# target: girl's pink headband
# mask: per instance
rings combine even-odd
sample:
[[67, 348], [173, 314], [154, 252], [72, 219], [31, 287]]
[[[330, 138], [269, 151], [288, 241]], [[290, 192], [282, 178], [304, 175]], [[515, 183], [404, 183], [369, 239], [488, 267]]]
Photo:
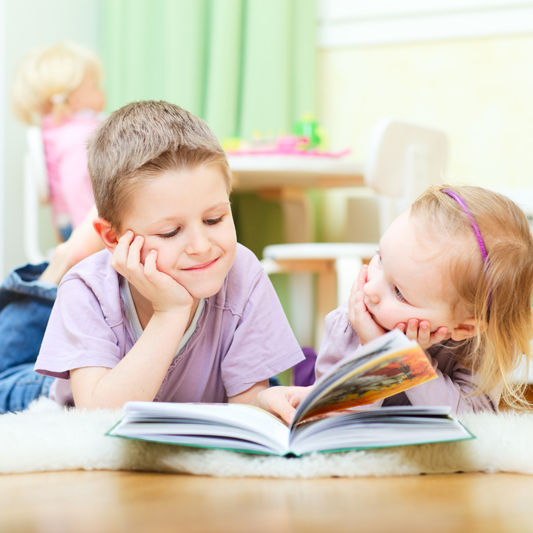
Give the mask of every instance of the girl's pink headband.
[[476, 236], [483, 260], [486, 265], [487, 259], [487, 253], [484, 241], [481, 234], [479, 227], [476, 221], [474, 216], [466, 203], [457, 193], [450, 189], [446, 188], [440, 191], [444, 193], [451, 197], [460, 205], [462, 209], [469, 219], [472, 228]]

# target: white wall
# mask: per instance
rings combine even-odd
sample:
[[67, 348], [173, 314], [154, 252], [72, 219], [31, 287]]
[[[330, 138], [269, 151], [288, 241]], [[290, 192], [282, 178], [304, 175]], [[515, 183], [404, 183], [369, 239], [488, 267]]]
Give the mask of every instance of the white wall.
[[[71, 40], [98, 52], [99, 36], [98, 29], [99, 9], [99, 0], [1, 0], [0, 18], [4, 14], [3, 26], [0, 24], [0, 53], [2, 53], [2, 71], [0, 76], [4, 89], [0, 103], [0, 186], [0, 251], [0, 266], [2, 277], [12, 268], [25, 262], [22, 243], [23, 231], [22, 207], [23, 203], [23, 157], [25, 141], [24, 126], [17, 121], [11, 110], [8, 97], [14, 68], [22, 56], [33, 46], [54, 43], [63, 40]], [[46, 211], [40, 216], [44, 227], [49, 227], [49, 217]]]
[[377, 45], [436, 41], [440, 40], [504, 36], [524, 34], [533, 32], [533, 0], [416, 0], [350, 0], [318, 0], [319, 44], [320, 48], [335, 48], [365, 45]]
[[[4, 206], [4, 141], [5, 137], [4, 133], [5, 125], [5, 107], [3, 104], [6, 98], [5, 93], [5, 69], [0, 69], [0, 206]], [[4, 37], [6, 29], [5, 18], [5, 4], [4, 0], [0, 0], [0, 58], [5, 58], [5, 41]], [[0, 216], [0, 275], [4, 272], [4, 231], [3, 216]], [[4, 213], [0, 208], [0, 215]]]
[[[401, 3], [394, 0], [320, 0], [318, 72], [318, 119], [329, 134], [333, 149], [351, 148], [356, 159], [365, 160], [373, 125], [384, 115], [442, 128], [448, 135], [451, 147], [449, 180], [494, 188], [519, 190], [533, 187], [533, 67], [533, 0], [407, 0]], [[325, 239], [342, 240], [346, 218], [344, 213], [346, 196], [355, 193], [337, 191], [329, 194], [324, 217], [328, 223]]]

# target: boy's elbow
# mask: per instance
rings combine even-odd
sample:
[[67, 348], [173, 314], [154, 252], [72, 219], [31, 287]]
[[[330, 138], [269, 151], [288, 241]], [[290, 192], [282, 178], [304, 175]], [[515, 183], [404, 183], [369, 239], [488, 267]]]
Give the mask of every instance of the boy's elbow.
[[121, 408], [125, 402], [120, 398], [111, 396], [102, 391], [101, 386], [101, 381], [110, 369], [99, 367], [90, 367], [71, 370], [70, 375], [74, 404], [76, 408], [83, 409], [110, 409]]
[[74, 404], [77, 409], [95, 410], [98, 409], [117, 409], [122, 408], [124, 402], [120, 403], [114, 402], [107, 399], [100, 399], [96, 397], [77, 397], [74, 394]]

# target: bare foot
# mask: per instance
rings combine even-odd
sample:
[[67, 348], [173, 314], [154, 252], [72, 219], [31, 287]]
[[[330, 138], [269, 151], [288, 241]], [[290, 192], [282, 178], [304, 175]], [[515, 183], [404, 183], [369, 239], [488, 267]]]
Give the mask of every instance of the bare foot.
[[69, 255], [69, 249], [66, 242], [58, 245], [54, 250], [53, 255], [47, 268], [44, 270], [39, 279], [42, 281], [57, 285], [58, 285], [63, 276], [71, 266]]
[[72, 233], [69, 239], [65, 242], [60, 244], [55, 248], [51, 259], [49, 265], [41, 275], [39, 280], [58, 285], [65, 273], [73, 266], [86, 257], [102, 249], [103, 244], [99, 236], [93, 228], [93, 221], [96, 216], [96, 210], [94, 207], [85, 219]]

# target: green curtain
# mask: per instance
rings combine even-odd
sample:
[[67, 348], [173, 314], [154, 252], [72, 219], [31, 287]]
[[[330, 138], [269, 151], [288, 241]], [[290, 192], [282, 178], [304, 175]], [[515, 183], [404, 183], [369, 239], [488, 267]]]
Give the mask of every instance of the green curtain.
[[[254, 132], [277, 134], [291, 131], [293, 123], [305, 112], [315, 113], [316, 0], [100, 0], [102, 21], [101, 50], [106, 75], [107, 109], [111, 111], [131, 101], [143, 99], [163, 99], [177, 104], [205, 119], [221, 140], [231, 137], [250, 139]], [[281, 207], [276, 203], [264, 200], [255, 195], [233, 193], [232, 204], [239, 240], [260, 256], [265, 245], [283, 241]], [[275, 284], [283, 299], [283, 282], [279, 280]]]
[[207, 121], [221, 139], [234, 136], [249, 138], [255, 130], [277, 133], [290, 131], [294, 123], [304, 112], [315, 112], [315, 0], [101, 0], [102, 25], [101, 50], [105, 67], [108, 109], [113, 110], [130, 101], [149, 98], [166, 100], [179, 104]]

